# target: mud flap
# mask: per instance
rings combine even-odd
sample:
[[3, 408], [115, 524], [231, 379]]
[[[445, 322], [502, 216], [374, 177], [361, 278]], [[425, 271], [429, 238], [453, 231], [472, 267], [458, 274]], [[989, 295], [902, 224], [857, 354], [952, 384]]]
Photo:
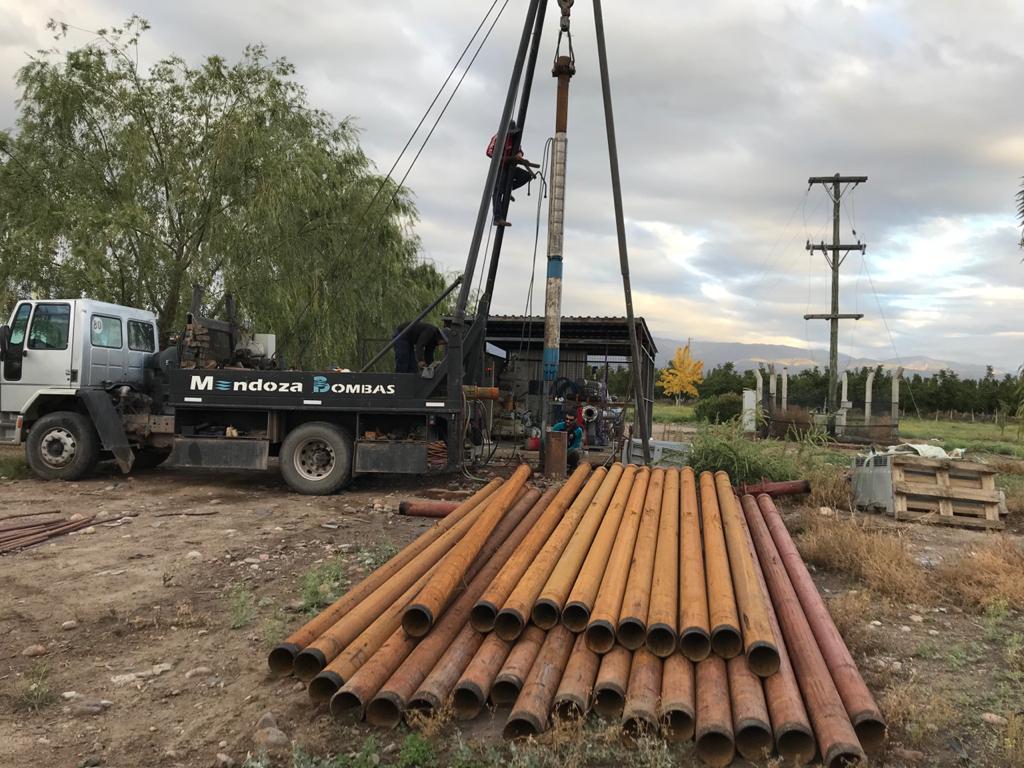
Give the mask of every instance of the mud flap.
[[79, 391], [79, 396], [84, 402], [99, 436], [103, 449], [110, 451], [124, 474], [130, 473], [134, 460], [134, 454], [129, 443], [119, 416], [107, 393], [101, 390], [92, 390], [84, 389]]

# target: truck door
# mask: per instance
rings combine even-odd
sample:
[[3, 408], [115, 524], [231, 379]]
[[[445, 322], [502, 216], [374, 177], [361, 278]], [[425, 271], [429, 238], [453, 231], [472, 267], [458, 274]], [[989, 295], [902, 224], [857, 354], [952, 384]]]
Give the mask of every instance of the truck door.
[[33, 309], [31, 304], [25, 302], [17, 308], [11, 331], [10, 350], [3, 364], [3, 384], [0, 390], [0, 411], [20, 413], [35, 393], [42, 388], [71, 386], [71, 345], [72, 319], [71, 304], [64, 302], [39, 302]]

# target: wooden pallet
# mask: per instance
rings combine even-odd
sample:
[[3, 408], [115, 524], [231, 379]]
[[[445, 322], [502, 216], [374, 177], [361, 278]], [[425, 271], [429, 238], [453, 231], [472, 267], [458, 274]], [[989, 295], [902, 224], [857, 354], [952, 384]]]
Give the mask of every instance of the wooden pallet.
[[913, 455], [897, 454], [892, 457], [892, 478], [894, 513], [897, 520], [912, 520], [925, 523], [944, 524], [1002, 530], [1004, 524], [1000, 517], [999, 494], [995, 485], [996, 472], [989, 466], [973, 462], [947, 459], [930, 459]]

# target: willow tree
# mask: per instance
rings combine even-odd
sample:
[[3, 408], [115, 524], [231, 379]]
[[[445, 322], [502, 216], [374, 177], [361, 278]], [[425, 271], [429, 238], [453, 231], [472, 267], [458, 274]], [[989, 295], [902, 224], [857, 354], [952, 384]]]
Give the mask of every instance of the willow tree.
[[[361, 149], [351, 120], [335, 121], [329, 114], [311, 107], [289, 61], [269, 58], [263, 45], [248, 46], [234, 63], [214, 54], [195, 66], [172, 54], [143, 70], [138, 63], [140, 40], [149, 24], [135, 16], [121, 27], [97, 31], [86, 44], [39, 51], [16, 74], [21, 93], [16, 131], [0, 135], [0, 287], [6, 304], [17, 295], [87, 296], [154, 310], [164, 330], [181, 326], [193, 282], [207, 287], [208, 312], [218, 311], [224, 291], [235, 293], [245, 321], [258, 330], [276, 332], [292, 363], [353, 365], [357, 360], [357, 340], [384, 336], [441, 292], [444, 276], [418, 258], [419, 245], [412, 229], [417, 215], [408, 193], [377, 175]], [[59, 45], [68, 39], [68, 26], [50, 22]]]

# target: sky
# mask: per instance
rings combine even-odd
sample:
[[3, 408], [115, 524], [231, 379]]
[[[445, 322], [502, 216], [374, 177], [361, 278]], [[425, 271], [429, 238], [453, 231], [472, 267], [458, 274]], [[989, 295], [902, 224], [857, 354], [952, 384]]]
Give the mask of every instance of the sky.
[[[635, 308], [659, 337], [792, 345], [827, 361], [828, 324], [802, 320], [806, 312], [828, 312], [830, 273], [821, 254], [807, 253], [804, 243], [831, 238], [831, 204], [821, 186], [808, 189], [808, 176], [865, 175], [869, 181], [844, 195], [842, 240], [867, 242], [866, 254], [851, 253], [841, 269], [841, 312], [864, 312], [864, 320], [842, 324], [839, 350], [855, 356], [890, 359], [918, 356], [1016, 370], [1024, 359], [1024, 267], [1013, 199], [1024, 175], [1024, 48], [1024, 3], [1007, 0], [771, 0], [717, 0], [713, 3], [607, 2], [604, 9]], [[491, 3], [487, 0], [354, 2], [78, 0], [0, 0], [0, 127], [13, 128], [17, 117], [15, 74], [30, 52], [56, 44], [44, 25], [49, 17], [86, 29], [108, 27], [138, 13], [153, 24], [141, 43], [143, 63], [175, 52], [195, 64], [214, 52], [233, 61], [249, 42], [264, 42], [271, 56], [292, 60], [312, 105], [357, 123], [363, 148], [383, 173], [390, 166]], [[422, 255], [453, 275], [464, 266], [487, 169], [486, 145], [497, 124], [528, 0], [510, 0], [407, 181], [419, 206]], [[582, 0], [573, 7], [572, 26], [577, 71], [570, 88], [563, 315], [620, 315], [624, 313], [591, 5]], [[542, 307], [547, 207], [536, 186], [516, 192], [501, 263], [493, 311], [517, 315], [525, 309], [539, 222], [535, 307]], [[555, 53], [558, 10], [550, 3], [523, 145], [528, 157], [539, 161], [554, 123], [554, 84], [549, 65]], [[69, 42], [82, 45], [90, 36], [72, 31]]]

